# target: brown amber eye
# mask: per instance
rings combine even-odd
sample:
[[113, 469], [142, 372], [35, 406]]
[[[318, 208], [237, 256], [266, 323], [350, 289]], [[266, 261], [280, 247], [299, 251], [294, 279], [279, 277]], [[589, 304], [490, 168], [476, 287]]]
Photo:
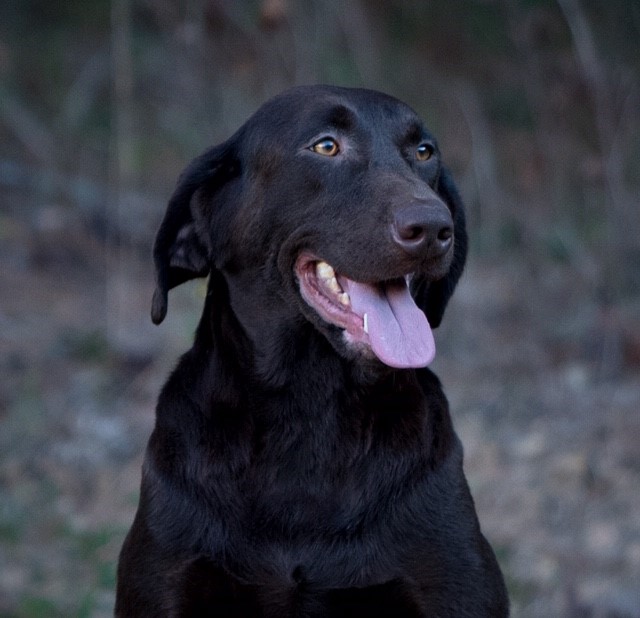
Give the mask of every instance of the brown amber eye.
[[337, 155], [339, 151], [339, 147], [337, 143], [334, 139], [330, 138], [323, 138], [314, 144], [311, 148], [312, 151], [318, 154], [331, 157]]
[[433, 148], [428, 144], [421, 144], [416, 150], [416, 159], [419, 161], [424, 161], [429, 160], [433, 153]]

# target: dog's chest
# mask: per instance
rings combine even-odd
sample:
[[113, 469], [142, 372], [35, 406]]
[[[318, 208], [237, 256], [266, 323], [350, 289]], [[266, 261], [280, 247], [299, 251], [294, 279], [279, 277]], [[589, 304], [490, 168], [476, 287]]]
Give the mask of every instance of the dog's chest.
[[250, 469], [239, 489], [243, 496], [243, 518], [245, 522], [244, 530], [253, 532], [258, 536], [271, 536], [279, 532], [289, 538], [304, 537], [329, 531], [339, 533], [351, 530], [360, 523], [372, 500], [376, 502], [382, 489], [392, 480], [377, 481], [374, 468], [366, 454], [351, 445], [340, 451], [329, 439], [325, 445], [320, 445], [317, 436], [314, 440], [301, 439], [292, 441], [288, 448], [262, 454], [258, 461]]
[[[387, 399], [370, 397], [355, 406], [343, 407], [339, 397], [318, 397], [302, 409], [290, 395], [286, 400], [261, 401], [244, 409], [251, 422], [246, 424], [242, 444], [252, 444], [241, 470], [228, 468], [229, 477], [207, 477], [234, 497], [230, 500], [220, 500], [221, 492], [216, 490], [216, 509], [222, 532], [217, 540], [225, 539], [217, 549], [233, 560], [240, 559], [253, 573], [240, 576], [249, 580], [265, 580], [267, 571], [289, 577], [296, 565], [313, 572], [316, 564], [322, 566], [322, 573], [315, 573], [312, 579], [334, 587], [376, 581], [386, 573], [403, 570], [402, 564], [416, 558], [416, 548], [425, 547], [425, 539], [436, 539], [442, 523], [438, 514], [440, 496], [447, 494], [439, 485], [450, 472], [429, 470], [429, 432], [421, 391], [414, 395], [419, 405], [407, 406], [406, 397], [399, 398], [397, 407]], [[225, 468], [224, 461], [233, 458], [233, 453], [224, 448], [218, 451], [217, 471]]]
[[387, 581], [390, 573], [404, 573], [413, 563], [437, 570], [446, 557], [447, 550], [440, 540], [447, 525], [442, 519], [441, 510], [449, 510], [446, 504], [438, 504], [439, 486], [437, 478], [426, 475], [409, 490], [382, 479], [375, 480], [366, 474], [366, 466], [362, 466], [339, 482], [334, 482], [331, 487], [319, 484], [316, 478], [306, 482], [266, 485], [245, 500], [242, 516], [231, 526], [226, 554], [231, 557], [238, 576], [249, 581], [268, 581], [274, 578], [284, 585], [291, 580], [296, 571], [305, 573], [305, 578], [319, 586], [330, 588], [371, 585]]

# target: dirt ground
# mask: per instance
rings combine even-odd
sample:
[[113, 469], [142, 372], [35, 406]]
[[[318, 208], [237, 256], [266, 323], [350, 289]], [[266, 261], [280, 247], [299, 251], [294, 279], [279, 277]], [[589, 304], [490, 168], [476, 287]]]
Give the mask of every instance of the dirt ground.
[[[640, 312], [636, 302], [618, 303], [613, 310], [596, 302], [588, 279], [561, 262], [531, 265], [511, 255], [498, 260], [474, 255], [437, 336], [438, 354], [433, 367], [445, 385], [458, 431], [465, 446], [467, 473], [485, 534], [496, 549], [507, 578], [515, 617], [640, 618]], [[152, 425], [155, 397], [179, 353], [188, 347], [202, 301], [202, 285], [192, 284], [172, 292], [169, 320], [155, 328], [148, 319], [152, 285], [151, 260], [141, 253], [112, 255], [101, 242], [77, 230], [59, 214], [45, 212], [33, 225], [3, 219], [0, 255], [0, 617], [110, 616], [113, 610], [116, 555], [135, 511], [142, 453]]]

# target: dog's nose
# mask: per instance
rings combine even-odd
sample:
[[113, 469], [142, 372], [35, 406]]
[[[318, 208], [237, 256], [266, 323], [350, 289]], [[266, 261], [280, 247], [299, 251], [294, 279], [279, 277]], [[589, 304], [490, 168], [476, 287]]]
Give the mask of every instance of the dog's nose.
[[442, 202], [433, 203], [426, 202], [424, 203], [414, 203], [395, 210], [392, 226], [392, 235], [395, 242], [406, 252], [414, 256], [421, 256], [434, 259], [446, 254], [453, 242], [453, 222], [449, 211]]

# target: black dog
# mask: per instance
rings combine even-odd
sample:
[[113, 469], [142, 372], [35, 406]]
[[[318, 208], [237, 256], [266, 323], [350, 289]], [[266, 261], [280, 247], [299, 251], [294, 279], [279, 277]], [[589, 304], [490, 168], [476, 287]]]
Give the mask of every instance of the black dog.
[[466, 242], [463, 207], [434, 140], [411, 109], [394, 98], [372, 91], [319, 86], [293, 89], [267, 102], [233, 137], [194, 160], [180, 178], [153, 248], [158, 279], [151, 316], [157, 324], [166, 316], [168, 291], [188, 279], [209, 276], [208, 295], [193, 347], [183, 357], [162, 391], [144, 466], [139, 510], [120, 556], [116, 612], [118, 617], [187, 616], [298, 617], [507, 616], [508, 604], [503, 580], [491, 548], [482, 536], [462, 468], [462, 453], [438, 379], [426, 367], [435, 353], [431, 328], [438, 326], [465, 262]]

